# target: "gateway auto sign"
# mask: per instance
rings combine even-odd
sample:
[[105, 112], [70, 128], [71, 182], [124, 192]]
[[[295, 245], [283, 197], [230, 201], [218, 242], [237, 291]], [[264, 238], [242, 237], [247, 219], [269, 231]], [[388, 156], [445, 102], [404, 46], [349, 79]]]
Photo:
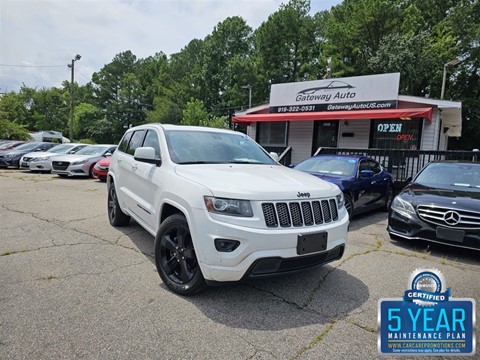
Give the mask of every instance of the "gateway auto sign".
[[385, 74], [355, 77], [310, 81], [293, 83], [275, 84], [271, 85], [270, 102], [269, 112], [274, 113], [305, 112], [324, 111], [366, 110], [383, 109], [393, 109], [397, 107], [400, 73], [392, 73], [390, 74]]

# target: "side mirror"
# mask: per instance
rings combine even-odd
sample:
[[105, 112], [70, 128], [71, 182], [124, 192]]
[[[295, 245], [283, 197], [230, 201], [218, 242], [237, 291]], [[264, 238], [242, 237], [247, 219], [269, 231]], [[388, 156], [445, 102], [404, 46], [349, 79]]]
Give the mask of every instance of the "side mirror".
[[134, 155], [134, 159], [138, 161], [153, 164], [155, 164], [156, 166], [160, 166], [162, 162], [160, 158], [156, 158], [155, 153], [155, 149], [152, 147], [140, 147], [135, 150]]
[[371, 170], [361, 170], [360, 173], [360, 177], [365, 178], [372, 177], [374, 174], [375, 173]]
[[108, 152], [104, 154], [105, 157], [109, 157], [113, 155], [112, 154], [111, 152]]
[[413, 178], [411, 176], [406, 179], [406, 183], [408, 183], [412, 182]]
[[278, 162], [279, 160], [279, 155], [275, 152], [270, 152], [269, 154], [274, 160]]

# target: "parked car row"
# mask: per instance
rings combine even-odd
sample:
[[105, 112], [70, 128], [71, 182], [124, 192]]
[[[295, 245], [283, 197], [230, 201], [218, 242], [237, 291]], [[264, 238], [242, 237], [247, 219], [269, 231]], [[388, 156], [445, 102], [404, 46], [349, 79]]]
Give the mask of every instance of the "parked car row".
[[[108, 171], [109, 158], [115, 151], [117, 146], [112, 144], [92, 145], [77, 143], [68, 143], [60, 144], [49, 142], [20, 142], [10, 141], [8, 142], [0, 142], [0, 168], [14, 168], [28, 170], [38, 172], [53, 173], [63, 177], [69, 176], [74, 177], [93, 177], [106, 182], [106, 175]], [[98, 161], [103, 161], [96, 168], [95, 167]]]
[[26, 142], [22, 144], [6, 151], [0, 153], [0, 168], [10, 168], [8, 167], [19, 168], [20, 160], [25, 154], [33, 152], [46, 151], [51, 148], [58, 144], [55, 143], [47, 142]]
[[52, 169], [52, 160], [56, 157], [67, 154], [73, 154], [87, 146], [87, 144], [68, 143], [57, 145], [44, 152], [31, 152], [24, 155], [20, 160], [20, 169], [28, 169], [33, 171], [46, 172], [50, 172]]

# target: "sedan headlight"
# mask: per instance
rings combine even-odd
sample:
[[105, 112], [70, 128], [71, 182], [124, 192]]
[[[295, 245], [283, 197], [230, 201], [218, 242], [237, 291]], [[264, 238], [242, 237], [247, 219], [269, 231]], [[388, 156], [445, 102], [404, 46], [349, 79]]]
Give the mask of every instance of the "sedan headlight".
[[404, 200], [399, 196], [395, 197], [390, 208], [394, 211], [408, 218], [412, 218], [413, 215], [415, 215], [415, 210], [413, 206], [408, 202]]
[[50, 159], [51, 156], [41, 156], [43, 157], [38, 157], [31, 160], [34, 161], [46, 160]]
[[205, 196], [204, 200], [208, 211], [219, 214], [244, 217], [253, 217], [253, 212], [250, 203], [250, 201], [246, 200], [229, 199], [225, 198], [220, 198]]
[[73, 161], [71, 165], [79, 165], [84, 164], [88, 162], [88, 159], [83, 160], [74, 162]]
[[345, 204], [344, 199], [344, 194], [341, 192], [339, 192], [341, 193], [336, 196], [337, 204], [339, 210], [344, 207]]

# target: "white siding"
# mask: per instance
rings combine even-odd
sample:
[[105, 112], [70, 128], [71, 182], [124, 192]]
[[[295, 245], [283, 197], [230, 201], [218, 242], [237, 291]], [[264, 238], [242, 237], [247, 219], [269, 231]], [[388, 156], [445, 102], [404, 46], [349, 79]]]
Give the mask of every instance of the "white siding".
[[247, 135], [251, 138], [255, 140], [257, 140], [256, 137], [256, 123], [252, 123], [248, 126], [247, 127]]
[[292, 146], [292, 158], [291, 160], [292, 164], [297, 164], [303, 160], [311, 156], [313, 137], [314, 121], [293, 121], [289, 123], [288, 146]]
[[[339, 126], [339, 130], [337, 146], [339, 148], [369, 148], [370, 126], [370, 120], [347, 120], [349, 121], [340, 120]], [[352, 137], [342, 137], [342, 133], [352, 133], [355, 135]]]
[[423, 124], [421, 144], [420, 150], [437, 150], [439, 138], [440, 116], [438, 109], [434, 109], [431, 123], [429, 120], [423, 120]]

